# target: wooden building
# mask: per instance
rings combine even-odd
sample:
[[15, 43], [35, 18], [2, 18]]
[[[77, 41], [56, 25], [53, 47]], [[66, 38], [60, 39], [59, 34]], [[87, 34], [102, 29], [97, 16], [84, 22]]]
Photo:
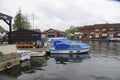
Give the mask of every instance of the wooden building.
[[44, 33], [46, 38], [55, 37], [65, 37], [66, 35], [66, 33], [58, 30], [53, 29], [49, 29], [45, 31], [44, 30], [43, 35]]
[[97, 39], [95, 38], [100, 39], [105, 39], [109, 37], [110, 38], [116, 38], [120, 37], [120, 23], [113, 24], [109, 24], [107, 23], [105, 24], [97, 24], [84, 26], [80, 27], [76, 27], [75, 36], [77, 38], [94, 38]]
[[[19, 42], [25, 42], [34, 41], [41, 40], [41, 32], [37, 32], [32, 30], [22, 29], [20, 30], [12, 31], [12, 43]], [[8, 36], [9, 36], [9, 35], [8, 34]], [[8, 38], [8, 40], [9, 40], [9, 39]]]

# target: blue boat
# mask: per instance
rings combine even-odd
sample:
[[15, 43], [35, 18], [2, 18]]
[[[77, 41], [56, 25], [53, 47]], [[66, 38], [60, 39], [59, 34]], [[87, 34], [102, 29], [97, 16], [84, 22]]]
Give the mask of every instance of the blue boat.
[[92, 46], [89, 45], [84, 43], [80, 43], [75, 41], [69, 40], [66, 38], [61, 37], [57, 38], [48, 38], [47, 41], [53, 44], [51, 46], [49, 49], [49, 52], [52, 53], [58, 53], [56, 54], [61, 53], [59, 54], [64, 53], [69, 53], [67, 54], [72, 53], [77, 53], [77, 54], [81, 53], [85, 53], [90, 51], [90, 47]]

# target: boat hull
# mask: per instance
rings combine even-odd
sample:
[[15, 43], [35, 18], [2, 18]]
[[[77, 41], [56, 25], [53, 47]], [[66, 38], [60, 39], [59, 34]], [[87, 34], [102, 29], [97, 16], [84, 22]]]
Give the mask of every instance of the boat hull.
[[30, 55], [32, 57], [40, 57], [45, 56], [45, 51], [33, 51], [35, 52], [31, 52]]
[[70, 54], [68, 53], [78, 54], [85, 53], [90, 51], [90, 49], [83, 49], [79, 50], [50, 50], [50, 53], [57, 53], [55, 54], [61, 53], [59, 54], [65, 53]]

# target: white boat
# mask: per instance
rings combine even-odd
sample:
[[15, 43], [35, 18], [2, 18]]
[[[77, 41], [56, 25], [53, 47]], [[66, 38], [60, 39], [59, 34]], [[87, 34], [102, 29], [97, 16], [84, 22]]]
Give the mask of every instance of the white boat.
[[51, 48], [50, 53], [69, 53], [67, 54], [72, 53], [82, 53], [89, 52], [90, 51], [89, 47], [88, 49], [84, 49], [72, 50], [52, 50]]
[[107, 38], [106, 41], [109, 42], [120, 42], [120, 38]]

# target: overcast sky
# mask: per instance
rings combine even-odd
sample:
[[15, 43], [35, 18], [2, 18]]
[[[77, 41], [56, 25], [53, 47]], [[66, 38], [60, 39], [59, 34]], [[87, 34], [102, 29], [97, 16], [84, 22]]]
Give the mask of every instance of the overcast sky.
[[[30, 23], [31, 21], [31, 25], [33, 25], [33, 18], [32, 14], [34, 13], [34, 27], [31, 28], [38, 28], [43, 31], [44, 30], [48, 30], [46, 29], [52, 28], [64, 31], [65, 30], [69, 28], [71, 27], [69, 26], [79, 26], [95, 24], [106, 23], [120, 23], [120, 2], [111, 0], [0, 0], [0, 12], [3, 13], [10, 15], [14, 18], [17, 12], [19, 7], [21, 8], [23, 14], [28, 16]], [[6, 25], [4, 21], [0, 20], [0, 25], [4, 27], [4, 28], [8, 30], [8, 25]]]

